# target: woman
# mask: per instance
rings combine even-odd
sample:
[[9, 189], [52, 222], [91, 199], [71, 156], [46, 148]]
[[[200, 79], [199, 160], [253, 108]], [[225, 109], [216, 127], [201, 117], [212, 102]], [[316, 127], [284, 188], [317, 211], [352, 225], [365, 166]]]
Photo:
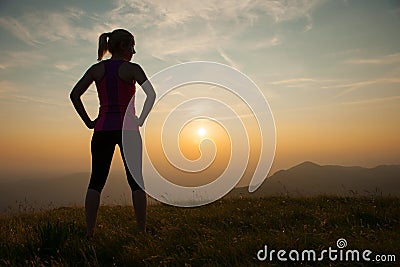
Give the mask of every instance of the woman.
[[[143, 186], [142, 169], [142, 141], [138, 127], [143, 125], [154, 103], [156, 95], [152, 86], [139, 64], [129, 63], [135, 53], [134, 47], [135, 43], [133, 35], [125, 29], [117, 29], [110, 33], [103, 33], [99, 38], [98, 58], [100, 62], [90, 67], [74, 87], [70, 95], [71, 100], [77, 112], [87, 127], [94, 130], [91, 142], [92, 170], [85, 201], [85, 209], [88, 238], [93, 236], [101, 192], [106, 182], [116, 144], [119, 145], [127, 177], [132, 193], [133, 204], [135, 211], [138, 229], [144, 233], [146, 229], [146, 194], [136, 181], [140, 181]], [[122, 144], [122, 126], [125, 112], [130, 112], [134, 117], [134, 126], [130, 130], [134, 150], [133, 177], [129, 170], [124, 156]], [[90, 119], [84, 107], [80, 97], [94, 81], [95, 82], [100, 102], [99, 116], [94, 120]], [[140, 117], [135, 116], [135, 110], [126, 110], [131, 99], [135, 94], [135, 85], [136, 81], [141, 86], [147, 96]], [[112, 54], [110, 59], [101, 61], [107, 50]]]

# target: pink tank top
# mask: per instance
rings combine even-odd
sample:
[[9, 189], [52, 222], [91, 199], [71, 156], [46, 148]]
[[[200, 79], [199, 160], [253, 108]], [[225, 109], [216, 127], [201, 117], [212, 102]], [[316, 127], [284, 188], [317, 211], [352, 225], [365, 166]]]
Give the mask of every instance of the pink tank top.
[[[100, 105], [99, 112], [99, 116], [95, 126], [94, 131], [101, 131], [122, 130], [125, 113], [130, 111], [133, 116], [135, 115], [135, 108], [127, 111], [127, 108], [131, 99], [135, 97], [135, 92], [136, 90], [135, 83], [129, 83], [120, 79], [118, 74], [119, 68], [125, 61], [123, 60], [112, 60], [108, 59], [103, 61], [105, 72], [103, 78], [98, 82], [96, 84]], [[130, 126], [131, 130], [139, 131], [138, 126]]]

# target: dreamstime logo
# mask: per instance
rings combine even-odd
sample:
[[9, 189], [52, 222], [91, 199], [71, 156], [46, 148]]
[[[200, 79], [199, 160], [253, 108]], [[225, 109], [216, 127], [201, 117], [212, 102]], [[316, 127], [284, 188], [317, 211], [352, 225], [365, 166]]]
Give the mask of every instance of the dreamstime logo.
[[[157, 99], [152, 111], [142, 128], [143, 146], [143, 171], [144, 181], [136, 181], [152, 197], [166, 204], [184, 207], [193, 207], [210, 203], [222, 197], [235, 187], [242, 177], [250, 180], [248, 191], [253, 193], [262, 183], [270, 170], [274, 157], [276, 141], [276, 134], [273, 116], [269, 105], [261, 91], [251, 79], [232, 67], [218, 63], [201, 61], [180, 64], [167, 68], [153, 75], [149, 80], [157, 92]], [[124, 154], [131, 172], [133, 168], [134, 154], [130, 152], [131, 140], [123, 130], [123, 140]], [[127, 131], [133, 117], [125, 116], [123, 129]], [[127, 110], [133, 108], [133, 98]]]
[[340, 249], [345, 248], [347, 246], [347, 242], [346, 239], [342, 238], [339, 238], [336, 243], [337, 247]]

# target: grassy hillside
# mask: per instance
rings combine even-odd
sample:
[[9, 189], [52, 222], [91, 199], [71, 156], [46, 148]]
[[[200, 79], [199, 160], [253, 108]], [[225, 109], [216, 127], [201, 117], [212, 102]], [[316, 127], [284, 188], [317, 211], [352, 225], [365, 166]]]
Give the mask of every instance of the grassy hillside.
[[[370, 250], [375, 254], [397, 254], [397, 264], [400, 264], [400, 198], [375, 197], [365, 198], [345, 198], [320, 196], [311, 198], [294, 198], [280, 197], [245, 199], [226, 199], [198, 208], [179, 208], [163, 205], [150, 206], [148, 210], [148, 233], [144, 235], [137, 234], [132, 207], [100, 207], [96, 236], [91, 240], [85, 240], [84, 208], [62, 208], [41, 212], [4, 216], [0, 217], [0, 266], [35, 266], [95, 266], [134, 266], [149, 265], [188, 266], [247, 265], [271, 264], [269, 260], [262, 263], [257, 260], [256, 253], [266, 245], [271, 249], [299, 250], [310, 249], [320, 251], [329, 247], [336, 248], [336, 239], [345, 238], [348, 244], [347, 249]], [[343, 264], [343, 262], [334, 262], [324, 261], [319, 266]], [[274, 264], [283, 264], [275, 258]], [[303, 262], [304, 266], [316, 262]], [[356, 262], [351, 262], [348, 266], [354, 266]], [[392, 261], [386, 265], [394, 266]]]

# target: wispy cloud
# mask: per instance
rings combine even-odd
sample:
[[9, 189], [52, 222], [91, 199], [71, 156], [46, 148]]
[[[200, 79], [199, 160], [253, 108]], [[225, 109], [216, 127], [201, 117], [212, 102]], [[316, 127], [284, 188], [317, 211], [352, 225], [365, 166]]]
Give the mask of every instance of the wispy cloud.
[[297, 78], [296, 78], [281, 80], [270, 82], [269, 83], [270, 85], [287, 87], [290, 88], [300, 88], [309, 87], [309, 88], [313, 87], [322, 88], [327, 88], [326, 84], [334, 83], [339, 81], [336, 79], [313, 78], [309, 77], [299, 77]]
[[0, 26], [12, 34], [17, 38], [26, 43], [33, 46], [36, 46], [40, 43], [36, 40], [35, 40], [31, 33], [31, 31], [22, 23], [18, 20], [14, 18], [10, 17], [0, 17]]
[[290, 85], [299, 83], [308, 82], [313, 82], [317, 80], [313, 78], [295, 78], [293, 79], [282, 80], [271, 82], [270, 83], [270, 84], [275, 85], [279, 85], [283, 84], [286, 85]]
[[258, 7], [260, 7], [274, 18], [275, 22], [279, 22], [297, 19], [297, 18], [310, 16], [310, 12], [319, 4], [324, 1], [312, 0], [309, 1], [305, 0], [302, 1], [256, 1]]
[[[177, 61], [192, 60], [194, 55], [214, 51], [232, 65], [232, 56], [227, 53], [226, 47], [232, 46], [240, 35], [252, 27], [263, 17], [267, 15], [276, 23], [304, 17], [308, 22], [304, 30], [309, 30], [312, 26], [312, 19], [310, 13], [321, 0], [303, 0], [290, 3], [286, 1], [246, 1], [240, 0], [224, 1], [214, 0], [189, 2], [184, 0], [166, 1], [148, 0], [144, 1], [134, 0], [119, 0], [114, 3], [115, 9], [97, 14], [90, 13], [78, 7], [70, 7], [57, 10], [41, 10], [32, 8], [14, 17], [6, 17], [0, 18], [0, 26], [25, 43], [34, 47], [40, 46], [47, 42], [62, 41], [66, 43], [71, 43], [81, 40], [97, 43], [99, 34], [117, 28], [124, 27], [140, 34], [142, 50], [155, 58], [166, 60], [176, 59]], [[254, 41], [248, 47], [263, 48], [278, 45], [283, 41], [282, 36], [274, 35], [270, 39]], [[70, 68], [69, 66], [57, 64], [57, 68], [61, 70]], [[184, 59], [177, 58], [181, 55]], [[134, 22], [131, 26], [128, 22]], [[217, 49], [218, 45], [221, 49]]]
[[37, 64], [39, 64], [44, 61], [47, 57], [43, 54], [40, 54], [33, 50], [28, 50], [24, 51], [20, 50], [21, 51], [16, 51], [0, 52], [0, 64], [4, 69], [9, 67], [22, 66], [29, 66]]
[[[67, 41], [74, 41], [78, 39], [87, 40], [91, 41], [98, 38], [98, 33], [93, 33], [88, 29], [91, 27], [99, 28], [101, 26], [95, 26], [91, 25], [87, 22], [88, 26], [78, 26], [77, 20], [81, 20], [85, 18], [85, 12], [77, 8], [68, 8], [59, 11], [39, 10], [33, 9], [25, 12], [17, 17], [6, 17], [0, 18], [0, 26], [25, 43], [32, 46], [36, 47], [47, 42], [51, 42], [60, 40]], [[84, 25], [82, 22], [80, 25]]]
[[4, 100], [9, 101], [9, 100], [23, 103], [27, 103], [31, 104], [32, 103], [61, 106], [66, 106], [67, 104], [65, 102], [55, 101], [56, 100], [39, 96], [35, 96], [27, 95], [28, 89], [27, 91], [26, 85], [17, 84], [16, 82], [6, 80], [2, 80], [0, 83], [0, 99]]
[[394, 77], [392, 78], [382, 78], [370, 80], [361, 81], [349, 83], [333, 85], [329, 86], [325, 86], [322, 88], [342, 88], [346, 89], [337, 95], [336, 98], [340, 97], [349, 93], [357, 89], [373, 85], [375, 85], [380, 84], [378, 85], [387, 84], [400, 84], [400, 78]]
[[28, 96], [22, 95], [18, 95], [14, 94], [9, 96], [15, 101], [26, 103], [33, 103], [50, 105], [63, 106], [67, 106], [67, 104], [63, 103], [62, 104], [57, 102], [52, 99], [45, 98], [41, 97]]
[[4, 98], [5, 95], [10, 93], [11, 92], [15, 92], [17, 87], [16, 86], [13, 82], [6, 80], [1, 80], [0, 83], [0, 98]]
[[268, 39], [266, 39], [259, 41], [253, 42], [252, 48], [257, 49], [266, 48], [276, 46], [282, 43], [283, 41], [283, 37], [278, 35], [274, 35], [274, 36]]
[[310, 14], [306, 14], [305, 16], [307, 19], [307, 25], [305, 26], [303, 31], [305, 32], [310, 31], [313, 27], [313, 20]]
[[61, 63], [57, 63], [53, 66], [57, 69], [61, 71], [68, 71], [82, 64], [81, 62], [59, 62]]
[[142, 24], [145, 28], [151, 28], [155, 23], [159, 28], [174, 27], [187, 23], [193, 20], [208, 21], [213, 20], [238, 21], [239, 17], [251, 24], [257, 16], [257, 7], [269, 8], [268, 6], [260, 5], [264, 1], [242, 1], [238, 0], [228, 1], [211, 0], [205, 1], [194, 1], [189, 2], [184, 0], [168, 1], [146, 0], [148, 1], [130, 0], [118, 0], [116, 6], [113, 12], [114, 18], [129, 17], [135, 16]]
[[[150, 36], [143, 36], [141, 43], [142, 43], [142, 48], [146, 53], [162, 60], [178, 60], [186, 57], [186, 60], [192, 60], [200, 54], [203, 54], [211, 50], [211, 51], [215, 50], [216, 44], [219, 42], [212, 36], [208, 35], [204, 33], [197, 34], [193, 33], [183, 33], [177, 34], [170, 36], [165, 36], [165, 34], [161, 32], [156, 32]], [[159, 40], [156, 42], [152, 41], [151, 39]]]
[[396, 54], [392, 54], [379, 57], [369, 58], [362, 58], [346, 60], [345, 63], [350, 64], [374, 64], [378, 65], [389, 64], [393, 64], [400, 63], [400, 53], [394, 53]]
[[[305, 17], [308, 23], [304, 28], [309, 31], [312, 27], [312, 19], [310, 14], [315, 6], [322, 1], [313, 1], [305, 0], [288, 3], [284, 1], [245, 1], [241, 0], [225, 1], [214, 0], [191, 2], [181, 0], [173, 1], [163, 1], [149, 0], [145, 1], [131, 0], [118, 0], [116, 4], [116, 8], [109, 13], [111, 25], [126, 24], [126, 21], [133, 21], [147, 32], [140, 37], [146, 51], [156, 58], [163, 60], [174, 58], [178, 55], [198, 54], [204, 51], [217, 51], [230, 65], [233, 58], [226, 53], [226, 48], [236, 43], [242, 33], [245, 33], [257, 23], [261, 17], [269, 16], [276, 23]], [[247, 46], [250, 48], [263, 48], [277, 45], [283, 42], [282, 36], [274, 35], [269, 39], [254, 41]]]
[[343, 102], [340, 104], [347, 105], [353, 105], [368, 104], [382, 102], [392, 101], [396, 100], [400, 100], [400, 96], [388, 96], [390, 97], [373, 98], [356, 101], [353, 101]]
[[327, 57], [335, 58], [340, 57], [345, 57], [345, 56], [358, 54], [362, 52], [362, 49], [358, 48], [351, 48], [353, 49], [348, 49], [339, 51], [331, 52], [324, 55]]
[[371, 85], [376, 84], [395, 83], [400, 83], [400, 78], [382, 78], [378, 79], [370, 80], [355, 82], [351, 83], [341, 84], [323, 87], [326, 88], [347, 88], [362, 87]]
[[222, 58], [231, 66], [239, 70], [241, 69], [239, 68], [241, 68], [239, 63], [234, 60], [226, 53], [225, 52], [224, 50], [219, 47], [218, 50], [219, 53]]

